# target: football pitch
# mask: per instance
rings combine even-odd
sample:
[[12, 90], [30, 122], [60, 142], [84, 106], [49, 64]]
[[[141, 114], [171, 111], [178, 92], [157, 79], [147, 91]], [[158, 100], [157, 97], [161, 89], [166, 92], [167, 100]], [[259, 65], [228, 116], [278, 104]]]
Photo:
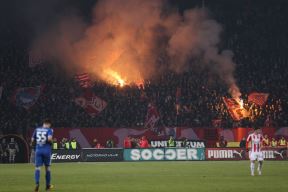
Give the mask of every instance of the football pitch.
[[[147, 192], [180, 192], [192, 191], [197, 192], [206, 191], [212, 192], [216, 191], [223, 192], [242, 192], [246, 191], [253, 192], [257, 191], [262, 192], [269, 192], [274, 191], [281, 192], [288, 191], [288, 186], [287, 182], [288, 176], [288, 161], [265, 161], [262, 176], [255, 175], [254, 177], [250, 176], [248, 161], [205, 161], [197, 162], [138, 162], [96, 163], [54, 163], [52, 166], [52, 182], [55, 186], [54, 191], [65, 192]], [[24, 192], [33, 191], [34, 187], [34, 169], [32, 164], [16, 164], [16, 165], [0, 164], [0, 192]], [[42, 167], [41, 174], [41, 191], [44, 191], [44, 170]]]

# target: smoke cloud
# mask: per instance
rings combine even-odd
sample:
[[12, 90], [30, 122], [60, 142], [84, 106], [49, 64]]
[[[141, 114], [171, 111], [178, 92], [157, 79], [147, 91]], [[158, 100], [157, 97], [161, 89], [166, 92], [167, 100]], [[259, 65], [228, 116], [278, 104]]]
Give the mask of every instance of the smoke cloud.
[[220, 52], [218, 46], [222, 29], [221, 25], [214, 20], [210, 18], [206, 9], [195, 9], [187, 10], [182, 14], [167, 6], [167, 2], [162, 0], [127, 0], [123, 1], [103, 0], [97, 3], [92, 13], [93, 17], [92, 23], [86, 25], [79, 17], [73, 16], [67, 16], [59, 21], [55, 27], [38, 37], [33, 44], [33, 49], [42, 50], [46, 57], [61, 64], [70, 71], [87, 72], [91, 73], [95, 78], [107, 81], [111, 81], [111, 71], [115, 72], [125, 79], [127, 83], [137, 82], [143, 79], [148, 79], [166, 69], [181, 73], [186, 70], [194, 67], [192, 62], [195, 58], [212, 71], [216, 73], [228, 86], [233, 97], [240, 97], [240, 92], [236, 84], [233, 74], [235, 68], [235, 64], [232, 59], [233, 53], [227, 50]]

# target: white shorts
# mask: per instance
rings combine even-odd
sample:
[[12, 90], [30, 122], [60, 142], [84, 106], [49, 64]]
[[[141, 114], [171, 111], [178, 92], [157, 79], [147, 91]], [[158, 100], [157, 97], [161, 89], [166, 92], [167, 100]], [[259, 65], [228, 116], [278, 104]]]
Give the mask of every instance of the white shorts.
[[249, 157], [251, 161], [256, 161], [254, 160], [263, 161], [264, 160], [263, 155], [263, 153], [261, 152], [250, 152]]

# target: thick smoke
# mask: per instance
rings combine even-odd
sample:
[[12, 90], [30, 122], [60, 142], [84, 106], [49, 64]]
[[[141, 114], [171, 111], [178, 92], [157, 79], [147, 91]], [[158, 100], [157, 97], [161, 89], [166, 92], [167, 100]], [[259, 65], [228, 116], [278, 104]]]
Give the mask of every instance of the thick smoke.
[[[182, 14], [178, 13], [175, 9], [167, 8], [167, 2], [160, 0], [127, 0], [123, 1], [107, 0], [102, 0], [97, 3], [93, 12], [93, 20], [91, 24], [85, 25], [79, 18], [73, 17], [67, 17], [59, 22], [55, 28], [45, 34], [40, 35], [35, 41], [34, 48], [44, 50], [47, 57], [56, 60], [68, 69], [91, 72], [95, 78], [99, 78], [106, 81], [110, 79], [111, 71], [115, 71], [129, 82], [136, 82], [142, 79], [149, 79], [151, 76], [161, 72], [160, 69], [168, 68], [178, 73], [194, 67], [191, 63], [192, 59], [199, 59], [201, 63], [214, 72], [231, 88], [231, 93], [234, 98], [240, 96], [233, 75], [235, 65], [232, 60], [233, 55], [231, 51], [225, 51], [219, 52], [218, 47], [219, 39], [222, 28], [215, 20], [210, 19], [205, 9], [195, 9], [187, 10]], [[163, 63], [163, 57], [166, 59]]]

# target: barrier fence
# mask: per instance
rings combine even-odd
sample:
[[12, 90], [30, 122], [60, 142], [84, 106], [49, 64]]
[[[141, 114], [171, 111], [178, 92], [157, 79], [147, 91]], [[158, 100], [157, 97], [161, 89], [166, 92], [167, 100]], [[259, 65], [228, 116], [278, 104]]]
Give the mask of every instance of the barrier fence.
[[[249, 153], [245, 149], [239, 148], [158, 148], [136, 149], [124, 149], [120, 148], [106, 149], [92, 149], [88, 149], [74, 150], [53, 150], [51, 158], [53, 162], [104, 162], [137, 161], [192, 161], [215, 160], [249, 160]], [[287, 148], [272, 148], [268, 147], [263, 149], [263, 155], [265, 160], [288, 160], [288, 152]]]

